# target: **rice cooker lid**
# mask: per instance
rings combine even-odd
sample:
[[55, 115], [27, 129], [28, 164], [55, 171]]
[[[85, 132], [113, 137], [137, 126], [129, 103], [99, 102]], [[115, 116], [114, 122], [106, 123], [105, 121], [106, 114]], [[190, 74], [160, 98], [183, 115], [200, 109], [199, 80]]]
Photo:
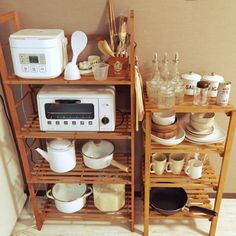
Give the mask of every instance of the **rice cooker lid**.
[[62, 41], [65, 41], [66, 39], [64, 35], [64, 30], [58, 29], [24, 29], [16, 32], [10, 35], [9, 40], [11, 48], [27, 48], [34, 49], [41, 48], [39, 49], [59, 47], [60, 44], [61, 46]]
[[62, 183], [58, 183], [54, 185], [52, 189], [52, 194], [54, 198], [55, 199], [62, 202], [71, 202], [76, 200], [77, 199], [82, 197], [85, 193], [87, 189], [87, 185], [82, 183], [72, 184]]
[[182, 74], [182, 78], [188, 80], [198, 81], [201, 80], [201, 75], [198, 74], [193, 72], [188, 72], [190, 73]]
[[61, 35], [62, 33], [64, 36], [64, 30], [60, 29], [22, 29], [10, 35], [11, 38], [30, 38], [40, 39], [45, 38], [43, 39], [55, 38]]
[[54, 150], [59, 150], [63, 151], [68, 149], [71, 145], [73, 143], [69, 140], [67, 139], [63, 139], [57, 138], [59, 139], [55, 139], [53, 140], [48, 144], [49, 148], [56, 149]]
[[224, 77], [220, 75], [218, 75], [213, 72], [209, 75], [203, 75], [203, 79], [211, 82], [223, 82], [224, 81]]

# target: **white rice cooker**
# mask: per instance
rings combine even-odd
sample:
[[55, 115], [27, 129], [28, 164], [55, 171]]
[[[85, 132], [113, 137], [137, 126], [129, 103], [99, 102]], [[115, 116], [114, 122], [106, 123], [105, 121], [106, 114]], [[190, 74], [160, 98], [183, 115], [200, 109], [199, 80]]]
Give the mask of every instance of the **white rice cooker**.
[[9, 39], [14, 71], [17, 76], [24, 78], [35, 79], [35, 78], [42, 79], [47, 79], [54, 78], [60, 75], [63, 71], [67, 62], [67, 40], [64, 35], [64, 31], [60, 29], [24, 29], [14, 33], [10, 35]]

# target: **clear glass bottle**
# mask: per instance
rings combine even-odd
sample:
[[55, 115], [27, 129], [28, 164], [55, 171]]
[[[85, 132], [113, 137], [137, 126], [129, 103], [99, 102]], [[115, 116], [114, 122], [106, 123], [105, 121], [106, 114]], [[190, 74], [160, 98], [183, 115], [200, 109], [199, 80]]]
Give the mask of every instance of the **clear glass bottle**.
[[152, 61], [153, 65], [153, 72], [151, 80], [146, 81], [146, 86], [148, 98], [152, 101], [158, 104], [158, 96], [160, 85], [160, 75], [159, 66], [159, 62], [157, 58], [157, 53], [155, 53], [154, 58]]
[[167, 53], [165, 53], [162, 67], [161, 74], [161, 80], [160, 87], [158, 95], [158, 107], [163, 108], [170, 108], [174, 107], [175, 103], [175, 90], [170, 78], [170, 76], [168, 64], [169, 62]]
[[175, 54], [175, 57], [173, 61], [172, 79], [171, 80], [173, 85], [175, 89], [175, 105], [178, 105], [183, 103], [184, 99], [184, 93], [185, 91], [184, 82], [180, 75], [178, 67], [179, 61], [179, 55], [177, 51]]

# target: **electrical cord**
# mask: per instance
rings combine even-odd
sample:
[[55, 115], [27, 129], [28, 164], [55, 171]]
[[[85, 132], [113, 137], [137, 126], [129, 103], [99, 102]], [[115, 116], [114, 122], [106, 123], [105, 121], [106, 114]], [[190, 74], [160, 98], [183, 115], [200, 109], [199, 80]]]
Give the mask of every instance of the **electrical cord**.
[[121, 119], [120, 123], [115, 126], [115, 128], [116, 128], [122, 125], [124, 122], [125, 115], [127, 115], [127, 113], [123, 112], [119, 109], [117, 109], [115, 110], [121, 114]]
[[28, 141], [27, 137], [24, 141], [30, 152], [30, 160], [35, 164], [38, 162], [34, 160], [33, 156], [32, 147], [31, 147], [35, 140], [34, 138], [31, 145], [29, 143], [28, 145]]

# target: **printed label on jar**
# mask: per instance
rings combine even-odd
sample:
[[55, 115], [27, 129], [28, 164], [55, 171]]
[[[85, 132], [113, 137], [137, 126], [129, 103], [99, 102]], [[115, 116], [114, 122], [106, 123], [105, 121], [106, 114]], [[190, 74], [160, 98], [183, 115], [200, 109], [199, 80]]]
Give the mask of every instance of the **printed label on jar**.
[[218, 91], [216, 100], [216, 104], [222, 106], [226, 106], [228, 104], [229, 100], [230, 93], [231, 87], [231, 82], [222, 82], [224, 83], [219, 83]]

